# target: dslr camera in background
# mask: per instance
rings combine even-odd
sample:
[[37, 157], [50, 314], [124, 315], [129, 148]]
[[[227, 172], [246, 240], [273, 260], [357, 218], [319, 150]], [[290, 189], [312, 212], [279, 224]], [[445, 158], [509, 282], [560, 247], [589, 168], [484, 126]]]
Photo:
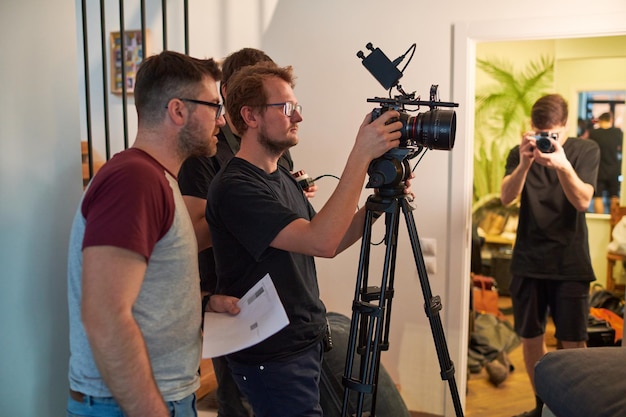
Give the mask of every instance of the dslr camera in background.
[[551, 153], [555, 151], [555, 149], [550, 139], [558, 140], [558, 135], [555, 133], [551, 134], [550, 132], [544, 131], [540, 132], [536, 132], [535, 136], [536, 143], [536, 147], [543, 153]]

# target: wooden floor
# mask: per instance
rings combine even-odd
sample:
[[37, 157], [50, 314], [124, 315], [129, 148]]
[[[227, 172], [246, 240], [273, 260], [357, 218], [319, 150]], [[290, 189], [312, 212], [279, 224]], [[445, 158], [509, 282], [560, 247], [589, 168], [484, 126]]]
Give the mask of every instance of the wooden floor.
[[[518, 346], [508, 355], [515, 369], [501, 385], [497, 387], [490, 383], [485, 368], [478, 374], [470, 374], [467, 387], [465, 417], [511, 417], [534, 408], [535, 404], [533, 391], [526, 373], [522, 352], [522, 347]], [[556, 341], [554, 337], [554, 325], [550, 322], [547, 327], [546, 335], [548, 350], [556, 350]], [[505, 310], [511, 306], [510, 298], [501, 296], [499, 300], [501, 309]], [[506, 315], [507, 320], [512, 324], [513, 320], [512, 315]]]

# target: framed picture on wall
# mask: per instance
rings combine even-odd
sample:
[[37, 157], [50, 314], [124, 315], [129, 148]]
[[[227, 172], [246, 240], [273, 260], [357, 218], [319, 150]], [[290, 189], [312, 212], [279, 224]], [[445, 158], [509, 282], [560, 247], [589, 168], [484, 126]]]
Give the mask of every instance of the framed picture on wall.
[[[143, 51], [142, 30], [132, 30], [130, 31], [125, 31], [124, 47], [124, 51], [121, 50], [121, 43], [120, 32], [111, 32], [110, 37], [110, 48], [111, 72], [110, 76], [111, 82], [111, 92], [117, 94], [122, 94], [123, 90], [122, 79], [122, 61], [125, 66], [126, 90], [128, 94], [134, 91], [135, 78], [138, 67], [145, 55], [145, 51]], [[148, 49], [148, 33], [146, 30], [146, 49]]]

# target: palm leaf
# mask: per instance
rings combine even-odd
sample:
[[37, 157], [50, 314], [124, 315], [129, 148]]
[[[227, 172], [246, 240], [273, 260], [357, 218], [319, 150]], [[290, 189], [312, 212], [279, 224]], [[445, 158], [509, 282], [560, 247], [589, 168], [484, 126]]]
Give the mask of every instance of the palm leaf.
[[505, 162], [509, 149], [519, 141], [520, 134], [527, 128], [531, 109], [536, 100], [550, 91], [553, 86], [554, 58], [541, 55], [538, 60], [529, 62], [523, 71], [516, 72], [511, 62], [500, 59], [477, 59], [477, 68], [489, 76], [494, 82], [476, 93], [474, 172], [474, 204], [480, 204], [486, 200], [493, 200], [494, 195], [499, 196], [501, 182], [504, 174]]

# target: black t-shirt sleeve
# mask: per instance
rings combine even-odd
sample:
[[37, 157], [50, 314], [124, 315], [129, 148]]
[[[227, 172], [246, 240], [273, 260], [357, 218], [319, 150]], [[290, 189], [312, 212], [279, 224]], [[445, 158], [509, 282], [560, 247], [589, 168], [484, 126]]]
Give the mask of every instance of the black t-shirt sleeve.
[[581, 151], [576, 153], [576, 156], [571, 162], [577, 174], [582, 181], [595, 187], [596, 185], [597, 178], [600, 160], [600, 150], [596, 143], [590, 142], [585, 142], [581, 139], [579, 143], [580, 145]]
[[238, 239], [240, 244], [247, 250], [254, 259], [259, 260], [271, 242], [284, 227], [300, 216], [277, 201], [275, 195], [266, 189], [262, 189], [258, 185], [244, 181], [230, 181], [227, 188], [219, 187], [218, 198], [219, 204], [211, 205], [218, 217], [223, 220], [225, 226]]
[[209, 183], [215, 175], [214, 164], [210, 157], [190, 157], [184, 161], [178, 174], [178, 182], [182, 195], [186, 195], [206, 199], [208, 190]]
[[509, 153], [506, 161], [505, 172], [504, 176], [510, 175], [515, 169], [519, 163], [519, 145], [517, 145], [511, 149]]

